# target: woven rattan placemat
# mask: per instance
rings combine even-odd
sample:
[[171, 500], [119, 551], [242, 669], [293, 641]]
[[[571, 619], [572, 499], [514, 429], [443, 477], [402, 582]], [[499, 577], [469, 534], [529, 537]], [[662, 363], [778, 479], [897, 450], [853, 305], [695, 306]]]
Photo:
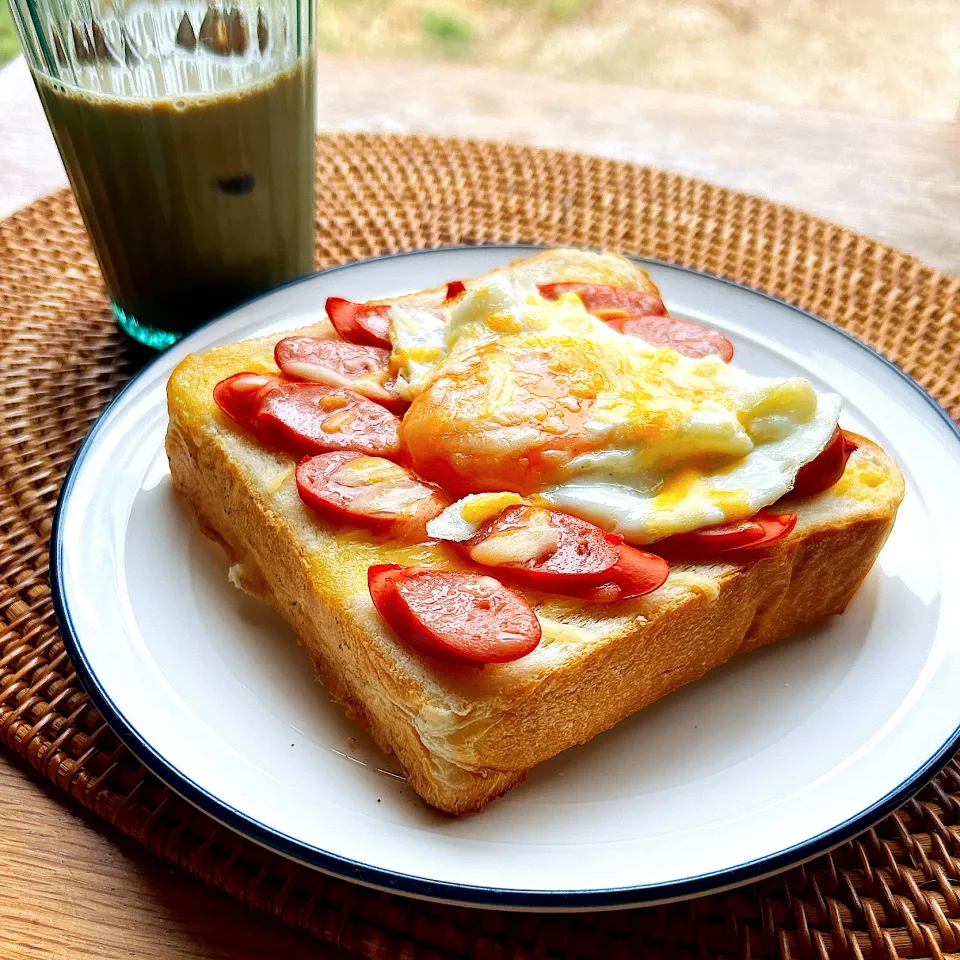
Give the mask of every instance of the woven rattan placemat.
[[[83, 693], [56, 630], [47, 581], [47, 548], [55, 499], [69, 461], [99, 411], [136, 365], [112, 322], [101, 281], [72, 199], [65, 191], [39, 201], [0, 225], [0, 733], [8, 747], [81, 803], [161, 856], [257, 908], [360, 956], [409, 960], [631, 957], [640, 954], [710, 957], [939, 957], [960, 950], [960, 766], [955, 760], [913, 800], [857, 840], [801, 868], [738, 890], [669, 906], [601, 914], [552, 917], [449, 908], [369, 891], [295, 866], [228, 832], [173, 795], [121, 746]], [[847, 328], [892, 358], [934, 394], [955, 417], [960, 416], [960, 285], [902, 253], [805, 214], [689, 178], [610, 160], [510, 146], [430, 138], [335, 135], [319, 138], [317, 266], [409, 248], [490, 241], [592, 245], [657, 257], [729, 277], [803, 306]]]

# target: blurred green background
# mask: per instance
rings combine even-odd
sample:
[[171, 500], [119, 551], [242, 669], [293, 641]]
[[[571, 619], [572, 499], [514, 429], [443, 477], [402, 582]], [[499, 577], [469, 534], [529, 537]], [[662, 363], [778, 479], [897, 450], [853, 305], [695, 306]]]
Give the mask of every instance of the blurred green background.
[[[462, 0], [317, 0], [319, 46], [336, 54], [394, 59], [422, 59], [527, 72], [574, 80], [598, 80], [635, 84], [645, 88], [710, 94], [801, 106], [945, 120], [956, 119], [960, 83], [960, 0]], [[0, 0], [0, 63], [17, 49], [5, 0]], [[121, 6], [138, 0], [112, 0]]]
[[11, 16], [6, 0], [0, 0], [0, 64], [13, 57], [19, 48], [15, 34]]

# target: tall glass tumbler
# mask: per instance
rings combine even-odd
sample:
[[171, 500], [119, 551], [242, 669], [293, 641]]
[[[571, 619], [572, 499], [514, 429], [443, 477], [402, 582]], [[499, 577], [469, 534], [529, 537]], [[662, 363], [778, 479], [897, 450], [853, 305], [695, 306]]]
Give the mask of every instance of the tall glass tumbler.
[[138, 341], [161, 349], [206, 320], [264, 290], [310, 271], [313, 264], [315, 115], [314, 0], [114, 0], [10, 0], [24, 51], [102, 270], [119, 326]]

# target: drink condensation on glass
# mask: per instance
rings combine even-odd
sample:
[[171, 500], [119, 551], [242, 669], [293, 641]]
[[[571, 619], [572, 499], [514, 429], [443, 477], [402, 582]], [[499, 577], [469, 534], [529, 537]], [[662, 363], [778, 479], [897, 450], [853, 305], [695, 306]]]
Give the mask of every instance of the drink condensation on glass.
[[119, 326], [138, 341], [160, 349], [210, 318], [264, 290], [310, 271], [313, 265], [315, 113], [314, 0], [242, 0], [211, 3], [140, 0], [113, 3], [84, 0], [10, 0], [26, 57], [105, 279]]

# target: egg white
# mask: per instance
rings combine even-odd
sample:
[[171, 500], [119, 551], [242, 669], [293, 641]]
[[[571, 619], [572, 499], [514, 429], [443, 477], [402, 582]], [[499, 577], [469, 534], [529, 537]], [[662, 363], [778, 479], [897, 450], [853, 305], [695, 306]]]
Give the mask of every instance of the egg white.
[[523, 504], [524, 500], [516, 494], [506, 493], [482, 493], [469, 495], [452, 504], [426, 525], [427, 533], [433, 538], [455, 542], [463, 542], [474, 536], [486, 520], [499, 515], [506, 507]]
[[392, 346], [392, 363], [397, 372], [396, 390], [404, 399], [411, 400], [420, 393], [430, 374], [447, 355], [448, 319], [444, 314], [422, 309], [395, 305], [391, 308], [389, 334]]
[[[664, 504], [657, 495], [667, 481], [652, 474], [627, 477], [620, 471], [589, 470], [578, 479], [543, 490], [538, 497], [550, 506], [588, 520], [636, 545], [647, 544], [669, 535], [749, 517], [791, 492], [799, 468], [812, 460], [824, 449], [837, 425], [841, 403], [837, 394], [819, 396], [816, 415], [781, 439], [758, 445], [742, 459], [723, 472], [701, 475], [677, 503], [670, 497]], [[599, 465], [603, 458], [595, 458], [590, 461]]]

